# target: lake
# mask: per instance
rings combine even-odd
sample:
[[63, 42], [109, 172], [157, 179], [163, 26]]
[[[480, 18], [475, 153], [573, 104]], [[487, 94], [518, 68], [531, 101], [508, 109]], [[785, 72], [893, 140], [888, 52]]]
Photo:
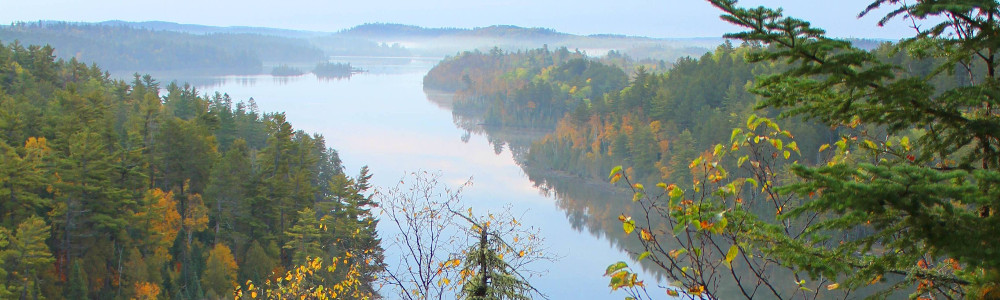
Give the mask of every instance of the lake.
[[[607, 209], [597, 214], [592, 207], [607, 207], [605, 201], [620, 201], [624, 199], [594, 199], [578, 201], [562, 193], [538, 187], [517, 163], [509, 147], [497, 147], [503, 143], [490, 142], [489, 136], [459, 128], [447, 104], [439, 101], [446, 96], [424, 93], [422, 78], [439, 59], [413, 58], [340, 58], [335, 59], [369, 71], [343, 79], [322, 79], [309, 74], [295, 77], [251, 76], [228, 76], [190, 79], [202, 93], [226, 92], [236, 101], [245, 101], [253, 97], [262, 112], [285, 112], [290, 123], [297, 129], [324, 135], [328, 145], [338, 151], [348, 174], [355, 174], [365, 164], [372, 170], [374, 187], [393, 187], [406, 173], [421, 171], [440, 172], [442, 181], [451, 186], [456, 186], [472, 178], [473, 185], [465, 190], [463, 199], [478, 212], [510, 205], [523, 224], [540, 228], [550, 252], [562, 258], [558, 262], [534, 264], [533, 269], [549, 271], [541, 278], [534, 278], [531, 283], [552, 299], [623, 299], [625, 293], [609, 291], [607, 278], [602, 276], [608, 265], [620, 260], [631, 261], [626, 253], [618, 249], [618, 241], [604, 237], [608, 227], [621, 226], [614, 218], [618, 213]], [[380, 235], [388, 241], [390, 233], [380, 227]], [[395, 263], [388, 252], [386, 263]], [[646, 282], [653, 282], [652, 275], [646, 274]]]

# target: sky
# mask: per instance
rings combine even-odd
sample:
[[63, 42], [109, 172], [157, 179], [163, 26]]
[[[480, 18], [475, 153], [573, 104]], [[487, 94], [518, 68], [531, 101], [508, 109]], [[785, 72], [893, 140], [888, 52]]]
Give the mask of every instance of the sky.
[[[719, 19], [719, 11], [703, 0], [429, 0], [422, 1], [402, 0], [280, 0], [183, 0], [161, 1], [109, 0], [0, 0], [0, 24], [9, 24], [16, 21], [50, 20], [92, 22], [111, 20], [138, 21], [162, 21], [219, 26], [251, 26], [320, 31], [336, 31], [367, 23], [396, 23], [430, 27], [446, 27], [469, 28], [496, 25], [513, 25], [525, 27], [544, 27], [575, 34], [620, 34], [662, 38], [679, 37], [716, 37], [738, 29]], [[880, 14], [858, 19], [857, 14], [873, 0], [746, 0], [739, 3], [745, 6], [783, 7], [787, 15], [807, 20], [824, 29], [832, 36], [864, 38], [897, 38], [914, 34], [908, 21], [897, 20], [884, 27], [876, 26]]]

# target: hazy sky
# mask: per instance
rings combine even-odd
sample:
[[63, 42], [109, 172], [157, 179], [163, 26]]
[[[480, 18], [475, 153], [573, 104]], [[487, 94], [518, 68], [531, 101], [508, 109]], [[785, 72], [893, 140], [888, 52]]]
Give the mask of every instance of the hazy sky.
[[[546, 27], [569, 33], [582, 34], [608, 33], [657, 37], [690, 37], [717, 36], [735, 29], [718, 18], [719, 12], [704, 0], [431, 0], [423, 1], [401, 0], [326, 0], [182, 0], [162, 1], [108, 0], [0, 0], [0, 23], [8, 24], [14, 21], [54, 20], [73, 21], [102, 21], [116, 19], [130, 21], [168, 21], [181, 23], [226, 26], [255, 26], [322, 31], [336, 31], [364, 23], [381, 22], [409, 24], [430, 27], [479, 27], [499, 24], [529, 27]], [[784, 7], [787, 14], [808, 20], [828, 30], [831, 35], [846, 37], [896, 38], [913, 34], [907, 22], [897, 21], [884, 28], [876, 27], [877, 17], [870, 16], [860, 20], [855, 17], [871, 0], [746, 0], [739, 3], [746, 6]]]

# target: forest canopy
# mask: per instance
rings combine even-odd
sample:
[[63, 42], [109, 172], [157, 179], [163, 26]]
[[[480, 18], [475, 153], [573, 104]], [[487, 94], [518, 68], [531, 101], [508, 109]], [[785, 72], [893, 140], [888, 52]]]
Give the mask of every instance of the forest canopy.
[[109, 299], [230, 298], [237, 283], [267, 281], [274, 274], [284, 274], [319, 260], [338, 261], [343, 267], [323, 274], [325, 282], [349, 282], [359, 296], [373, 294], [375, 274], [382, 269], [382, 249], [375, 228], [367, 167], [354, 176], [347, 175], [335, 150], [327, 146], [323, 136], [295, 130], [282, 114], [261, 114], [253, 102], [234, 102], [227, 94], [204, 95], [191, 86], [172, 83], [163, 86], [152, 77], [136, 75], [132, 81], [113, 80], [104, 70], [72, 60], [56, 60], [53, 48], [10, 43], [0, 47], [0, 167], [0, 298]]

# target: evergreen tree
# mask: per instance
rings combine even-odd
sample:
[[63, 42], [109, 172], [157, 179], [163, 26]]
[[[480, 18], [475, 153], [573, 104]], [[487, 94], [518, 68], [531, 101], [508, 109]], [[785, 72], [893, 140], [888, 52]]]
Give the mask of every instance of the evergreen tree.
[[73, 263], [69, 273], [69, 281], [66, 293], [66, 299], [89, 299], [88, 294], [89, 294], [88, 289], [87, 279], [79, 260]]
[[507, 263], [495, 249], [508, 246], [497, 234], [491, 234], [488, 227], [480, 227], [480, 233], [479, 242], [468, 249], [462, 271], [464, 283], [460, 292], [460, 298], [474, 300], [531, 299], [530, 293], [534, 290], [515, 269]]
[[7, 269], [17, 274], [20, 279], [15, 290], [19, 291], [20, 299], [40, 299], [44, 287], [52, 284], [46, 282], [48, 272], [52, 265], [54, 259], [46, 243], [50, 235], [48, 224], [41, 217], [33, 216], [18, 225], [16, 233], [10, 241]]
[[9, 232], [4, 228], [0, 226], [0, 298], [6, 299], [13, 297], [13, 292], [9, 290], [8, 283], [8, 273], [5, 268], [5, 262], [10, 255], [11, 251], [6, 250], [9, 244]]
[[320, 243], [323, 232], [321, 224], [317, 218], [316, 213], [310, 208], [306, 208], [298, 212], [298, 217], [295, 225], [286, 232], [288, 242], [282, 247], [292, 252], [292, 263], [295, 265], [303, 265], [307, 260], [307, 258], [325, 258], [323, 247]]

